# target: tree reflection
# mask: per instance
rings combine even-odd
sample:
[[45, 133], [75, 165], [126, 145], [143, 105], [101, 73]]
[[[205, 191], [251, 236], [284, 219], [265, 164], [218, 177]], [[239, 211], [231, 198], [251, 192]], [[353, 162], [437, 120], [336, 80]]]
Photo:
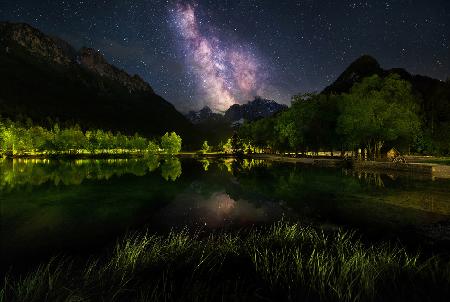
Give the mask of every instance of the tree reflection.
[[203, 169], [205, 172], [208, 171], [209, 165], [210, 165], [210, 161], [207, 159], [203, 159], [199, 160], [202, 164]]
[[[56, 186], [61, 185], [78, 185], [87, 179], [98, 180], [107, 180], [115, 176], [119, 177], [125, 174], [131, 174], [137, 176], [143, 176], [150, 172], [155, 171], [160, 165], [158, 156], [153, 155], [149, 155], [144, 158], [134, 159], [105, 159], [99, 160], [88, 159], [65, 161], [59, 160], [37, 159], [0, 160], [0, 190], [7, 189], [12, 189], [18, 186], [25, 185], [41, 185], [45, 183], [51, 183]], [[169, 175], [171, 179], [175, 180], [181, 173], [181, 163], [166, 163], [164, 175]]]
[[161, 174], [164, 179], [168, 181], [169, 180], [175, 181], [181, 175], [182, 171], [181, 163], [179, 159], [175, 157], [169, 157], [165, 158], [164, 162], [161, 166]]
[[145, 158], [145, 161], [148, 168], [148, 171], [151, 172], [155, 171], [160, 165], [159, 158], [157, 155], [151, 154], [147, 154]]

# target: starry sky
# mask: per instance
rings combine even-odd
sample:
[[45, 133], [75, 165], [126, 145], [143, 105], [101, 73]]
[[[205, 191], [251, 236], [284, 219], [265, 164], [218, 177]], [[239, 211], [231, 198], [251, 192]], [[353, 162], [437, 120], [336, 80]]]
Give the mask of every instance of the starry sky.
[[450, 0], [375, 0], [369, 1], [327, 0], [279, 1], [271, 0], [198, 0], [194, 1], [126, 0], [92, 1], [2, 0], [0, 7], [0, 20], [29, 23], [46, 33], [65, 39], [77, 48], [85, 46], [97, 49], [112, 63], [132, 74], [137, 74], [149, 82], [156, 92], [172, 103], [181, 111], [200, 108], [207, 105], [218, 111], [226, 110], [230, 104], [246, 102], [257, 95], [289, 105], [291, 96], [297, 93], [319, 91], [329, 84], [353, 61], [363, 54], [370, 54], [378, 60], [383, 68], [402, 67], [414, 74], [421, 74], [444, 80], [450, 77]]

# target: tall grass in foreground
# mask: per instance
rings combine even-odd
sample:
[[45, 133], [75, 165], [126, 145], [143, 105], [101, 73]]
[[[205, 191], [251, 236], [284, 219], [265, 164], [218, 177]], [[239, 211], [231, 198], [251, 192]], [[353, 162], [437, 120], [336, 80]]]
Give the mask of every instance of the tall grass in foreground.
[[403, 248], [386, 244], [366, 246], [351, 232], [338, 231], [327, 233], [312, 227], [281, 221], [271, 226], [243, 233], [215, 233], [203, 238], [185, 231], [173, 232], [166, 236], [134, 233], [119, 241], [113, 250], [102, 257], [88, 260], [82, 263], [65, 259], [55, 259], [20, 277], [5, 277], [1, 292], [1, 301], [180, 301], [259, 301], [441, 301], [449, 301], [450, 279], [450, 262], [437, 257], [426, 259], [417, 254], [410, 254]]

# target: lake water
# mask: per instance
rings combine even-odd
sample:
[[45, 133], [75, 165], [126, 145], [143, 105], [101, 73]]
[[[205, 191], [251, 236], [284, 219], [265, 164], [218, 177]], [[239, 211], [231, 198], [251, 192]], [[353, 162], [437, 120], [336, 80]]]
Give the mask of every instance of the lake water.
[[350, 170], [318, 168], [289, 163], [285, 164], [259, 160], [209, 159], [202, 160], [152, 157], [143, 159], [86, 160], [59, 161], [55, 160], [0, 160], [1, 248], [2, 269], [12, 266], [18, 267], [46, 260], [52, 255], [65, 254], [89, 254], [110, 244], [130, 230], [147, 229], [151, 232], [162, 233], [187, 226], [202, 230], [238, 228], [269, 223], [282, 218], [320, 224], [330, 228], [341, 227], [354, 229], [371, 239], [391, 240], [433, 247], [435, 240], [446, 242], [450, 217], [450, 180], [429, 180], [406, 176], [359, 173]]

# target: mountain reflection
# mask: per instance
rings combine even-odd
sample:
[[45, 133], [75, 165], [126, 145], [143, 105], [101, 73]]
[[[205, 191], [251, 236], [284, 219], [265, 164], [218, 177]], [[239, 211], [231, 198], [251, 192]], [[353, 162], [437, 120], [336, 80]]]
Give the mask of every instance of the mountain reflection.
[[199, 226], [203, 226], [207, 228], [220, 228], [234, 225], [241, 226], [265, 223], [279, 219], [286, 214], [287, 209], [283, 209], [280, 204], [263, 200], [258, 200], [258, 202], [241, 199], [236, 200], [232, 198], [224, 191], [217, 191], [206, 197], [193, 191], [192, 189], [188, 189], [187, 191], [177, 196], [174, 201], [164, 208], [159, 211], [154, 217], [155, 221], [153, 223], [164, 228], [170, 227]]

